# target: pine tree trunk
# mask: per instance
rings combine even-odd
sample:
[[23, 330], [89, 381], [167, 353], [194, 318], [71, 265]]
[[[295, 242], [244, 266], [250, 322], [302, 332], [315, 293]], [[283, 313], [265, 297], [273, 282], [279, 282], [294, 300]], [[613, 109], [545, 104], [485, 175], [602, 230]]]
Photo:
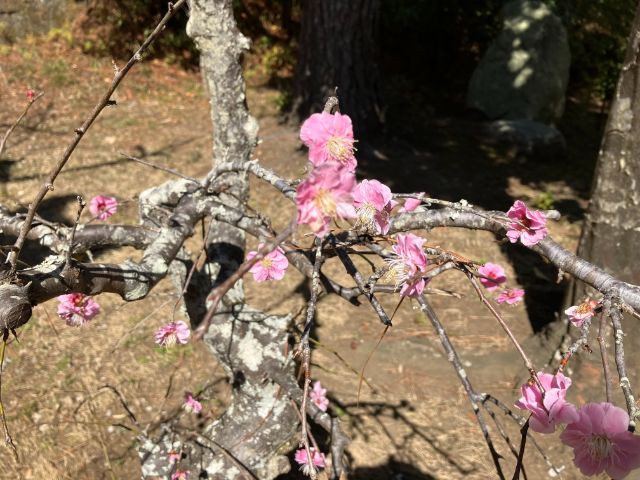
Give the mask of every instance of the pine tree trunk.
[[294, 110], [303, 119], [312, 113], [321, 111], [327, 97], [334, 94], [336, 86], [341, 111], [352, 117], [356, 130], [375, 129], [383, 122], [379, 90], [379, 74], [376, 62], [376, 49], [381, 1], [377, 0], [304, 0], [301, 33], [295, 84]]

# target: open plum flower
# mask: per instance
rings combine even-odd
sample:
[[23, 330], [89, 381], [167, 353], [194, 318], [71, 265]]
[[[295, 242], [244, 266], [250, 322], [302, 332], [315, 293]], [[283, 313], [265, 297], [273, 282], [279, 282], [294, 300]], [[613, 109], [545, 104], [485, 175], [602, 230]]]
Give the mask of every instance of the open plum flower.
[[478, 268], [478, 273], [483, 276], [480, 277], [480, 281], [483, 286], [489, 291], [493, 291], [497, 289], [500, 284], [506, 282], [506, 276], [503, 268], [499, 264], [491, 263], [487, 263], [482, 266]]
[[[256, 262], [250, 269], [255, 281], [260, 282], [271, 280], [281, 280], [284, 276], [289, 264], [284, 252], [281, 247], [276, 247], [276, 248], [264, 256], [261, 260]], [[258, 252], [256, 251], [251, 251], [247, 253], [246, 260], [250, 260], [256, 256]], [[265, 244], [259, 243], [258, 250], [262, 249]]]
[[578, 418], [565, 429], [560, 435], [560, 441], [574, 449], [574, 463], [584, 475], [593, 476], [604, 472], [615, 480], [625, 478], [632, 470], [640, 467], [640, 437], [628, 431], [629, 417], [626, 411], [609, 403], [589, 403], [582, 406], [577, 412]]
[[199, 413], [202, 409], [202, 405], [199, 401], [194, 398], [192, 393], [187, 391], [184, 396], [184, 401], [183, 408], [189, 413]]
[[496, 299], [496, 303], [506, 303], [510, 305], [516, 304], [522, 301], [524, 297], [525, 290], [521, 289], [508, 289], [500, 293]]
[[92, 215], [99, 220], [104, 221], [116, 213], [118, 206], [117, 198], [106, 196], [99, 195], [92, 198], [89, 203], [89, 209]]
[[548, 231], [546, 227], [546, 218], [542, 212], [528, 209], [522, 201], [517, 200], [507, 212], [507, 216], [511, 221], [508, 226], [506, 234], [511, 243], [516, 243], [519, 239], [524, 246], [533, 246], [543, 239], [547, 235]]
[[356, 227], [367, 233], [384, 235], [388, 233], [389, 227], [389, 220], [391, 211], [397, 203], [392, 198], [392, 193], [389, 187], [376, 180], [367, 180], [365, 179], [356, 186], [353, 193], [354, 205], [356, 209], [357, 217]]
[[[300, 469], [304, 475], [309, 476], [311, 472], [311, 469], [309, 465], [309, 459], [306, 450], [303, 448], [296, 451], [294, 458], [296, 462], [300, 465]], [[325, 455], [312, 447], [310, 451], [312, 458], [313, 465], [318, 468], [326, 468], [326, 462]]]
[[[402, 207], [398, 211], [398, 213], [408, 213], [412, 212], [416, 210], [420, 207], [422, 203], [422, 199], [414, 198], [406, 198]], [[422, 197], [425, 195], [425, 192], [419, 192], [418, 195]]]
[[316, 381], [313, 386], [313, 389], [309, 393], [309, 397], [312, 401], [321, 411], [326, 412], [329, 404], [329, 400], [326, 396], [327, 389], [322, 388], [320, 381]]
[[189, 476], [189, 472], [184, 470], [178, 469], [172, 474], [171, 479], [172, 480], [188, 480]]
[[400, 293], [403, 296], [415, 297], [421, 294], [424, 290], [426, 282], [422, 275], [426, 270], [427, 258], [423, 248], [425, 239], [410, 233], [406, 234], [398, 234], [396, 237], [396, 244], [391, 248], [398, 257], [387, 261], [389, 262], [389, 271], [394, 277], [397, 286], [402, 286]]
[[572, 423], [579, 418], [575, 406], [566, 401], [566, 393], [571, 384], [571, 379], [560, 373], [553, 375], [538, 371], [537, 377], [544, 390], [544, 395], [537, 384], [532, 381], [521, 386], [522, 397], [515, 403], [515, 407], [533, 412], [528, 422], [531, 429], [540, 433], [554, 433], [556, 425]]
[[187, 343], [191, 333], [189, 328], [184, 321], [180, 321], [176, 322], [172, 322], [158, 329], [155, 334], [155, 343], [161, 346], [167, 347], [171, 347], [177, 344], [185, 344]]
[[584, 302], [579, 305], [575, 305], [565, 310], [565, 314], [569, 316], [569, 320], [577, 327], [582, 327], [585, 321], [591, 319], [594, 315], [599, 302], [586, 298]]
[[307, 224], [317, 236], [323, 236], [328, 233], [331, 220], [338, 218], [347, 219], [354, 218], [356, 214], [353, 204], [353, 192], [356, 185], [355, 175], [345, 167], [334, 164], [325, 164], [314, 169], [307, 179], [298, 185], [296, 200], [299, 224]]
[[57, 297], [60, 303], [58, 304], [57, 313], [69, 326], [79, 327], [85, 324], [95, 317], [100, 311], [100, 307], [98, 303], [89, 296], [79, 293], [73, 293], [62, 295]]
[[350, 171], [355, 171], [357, 164], [354, 154], [354, 142], [352, 121], [349, 116], [338, 113], [331, 114], [326, 112], [312, 114], [303, 124], [300, 131], [300, 138], [309, 149], [309, 160], [315, 166], [319, 166], [329, 162], [336, 162], [344, 166]]

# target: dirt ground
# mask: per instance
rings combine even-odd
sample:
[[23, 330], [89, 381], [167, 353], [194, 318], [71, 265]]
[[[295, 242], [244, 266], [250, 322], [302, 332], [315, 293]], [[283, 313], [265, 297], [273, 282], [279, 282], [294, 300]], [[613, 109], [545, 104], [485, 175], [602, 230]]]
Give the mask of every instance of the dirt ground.
[[[31, 320], [8, 349], [1, 389], [8, 422], [22, 461], [17, 465], [6, 448], [0, 449], [0, 478], [51, 479], [139, 479], [139, 467], [135, 451], [136, 431], [180, 413], [184, 390], [202, 393], [205, 409], [200, 422], [223, 411], [228, 392], [225, 376], [199, 342], [169, 352], [155, 347], [152, 333], [170, 317], [176, 296], [170, 281], [164, 281], [144, 301], [128, 304], [111, 294], [98, 297], [103, 311], [91, 324], [79, 329], [68, 328], [57, 316], [55, 300], [37, 307]], [[431, 327], [412, 303], [406, 301], [397, 312], [393, 326], [370, 361], [360, 400], [357, 404], [358, 372], [381, 333], [382, 327], [367, 305], [356, 307], [329, 296], [320, 300], [312, 372], [329, 391], [332, 413], [338, 415], [352, 440], [347, 452], [354, 479], [492, 479], [496, 475], [470, 405]], [[551, 235], [569, 248], [575, 248], [588, 193], [602, 117], [570, 102], [563, 128], [569, 146], [566, 158], [550, 161], [521, 158], [513, 149], [484, 138], [478, 122], [456, 113], [416, 116], [405, 136], [390, 134], [379, 140], [359, 139], [359, 175], [384, 181], [396, 192], [424, 191], [435, 197], [456, 200], [462, 198], [486, 208], [506, 210], [517, 197], [533, 204], [549, 197], [566, 216], [550, 226]], [[70, 223], [75, 212], [75, 196], [116, 195], [123, 205], [110, 222], [137, 222], [136, 194], [171, 177], [122, 158], [119, 152], [136, 155], [196, 177], [209, 170], [212, 146], [208, 105], [197, 73], [155, 61], [136, 66], [115, 95], [118, 105], [107, 109], [80, 145], [39, 212], [50, 220]], [[2, 178], [1, 203], [12, 209], [25, 209], [40, 182], [112, 77], [110, 60], [84, 56], [63, 42], [32, 39], [0, 51], [0, 133], [8, 127], [23, 108], [27, 87], [47, 92], [9, 141], [0, 168]], [[459, 273], [449, 272], [433, 281], [431, 287], [458, 292], [460, 299], [434, 294], [431, 302], [440, 315], [476, 389], [492, 393], [510, 406], [518, 397], [517, 388], [527, 373], [506, 337]], [[535, 359], [546, 358], [531, 336], [554, 317], [562, 299], [562, 285], [555, 284], [556, 272], [540, 260], [485, 233], [439, 229], [426, 234], [429, 241], [473, 259], [504, 264], [510, 285], [527, 289], [527, 303], [500, 309], [517, 337], [532, 348]], [[260, 121], [262, 142], [254, 153], [264, 165], [291, 179], [304, 174], [306, 159], [294, 127], [281, 122], [277, 108], [279, 93], [250, 75], [249, 105]], [[271, 313], [299, 312], [304, 305], [303, 277], [293, 271], [278, 285], [245, 281], [250, 302]], [[272, 216], [276, 227], [286, 224], [294, 213], [270, 188], [252, 180], [252, 205]], [[569, 453], [554, 435], [537, 439], [564, 479], [578, 478]], [[530, 444], [524, 461], [529, 479], [552, 478], [555, 474]], [[492, 420], [488, 420], [508, 476], [515, 461]], [[519, 438], [518, 428], [497, 412], [496, 419], [517, 449]], [[117, 260], [137, 257], [137, 251], [97, 252], [95, 258]], [[350, 282], [335, 263], [325, 267], [344, 283]], [[382, 300], [389, 311], [395, 309], [396, 295]], [[192, 251], [199, 249], [198, 235], [189, 245]], [[124, 402], [135, 416], [135, 423], [123, 407]], [[285, 478], [303, 478], [296, 470]], [[573, 399], [584, 401], [578, 388]]]

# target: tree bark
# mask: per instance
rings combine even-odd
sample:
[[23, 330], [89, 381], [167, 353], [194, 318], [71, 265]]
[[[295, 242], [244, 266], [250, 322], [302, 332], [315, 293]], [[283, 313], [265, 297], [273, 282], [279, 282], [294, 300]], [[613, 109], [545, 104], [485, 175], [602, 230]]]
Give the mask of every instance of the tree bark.
[[[298, 416], [287, 395], [273, 379], [275, 372], [295, 380], [294, 367], [287, 348], [290, 317], [266, 315], [246, 305], [242, 281], [238, 281], [223, 298], [221, 312], [215, 315], [204, 337], [205, 342], [224, 368], [232, 387], [232, 399], [223, 415], [197, 432], [178, 432], [172, 424], [164, 425], [158, 436], [144, 438], [139, 449], [144, 478], [168, 477], [177, 467], [169, 461], [169, 451], [180, 451], [182, 456], [178, 468], [189, 471], [191, 477], [224, 480], [257, 478], [269, 480], [289, 471], [290, 463], [285, 454], [294, 446], [289, 444], [297, 430]], [[222, 163], [232, 161], [247, 162], [257, 141], [258, 124], [247, 109], [241, 63], [242, 52], [250, 47], [249, 40], [238, 31], [234, 18], [231, 0], [192, 0], [187, 32], [195, 41], [201, 55], [201, 70], [210, 101], [213, 126], [213, 168]], [[245, 233], [234, 226], [212, 220], [207, 241], [207, 261], [192, 279], [189, 290], [185, 296], [185, 310], [194, 328], [200, 323], [209, 305], [207, 297], [210, 291], [233, 274], [244, 260]], [[226, 206], [243, 213], [248, 194], [247, 171], [225, 173], [220, 180], [226, 186], [219, 199]], [[185, 282], [190, 264], [188, 260], [181, 265], [176, 262], [172, 271], [178, 290]]]
[[[640, 139], [640, 8], [639, 4], [632, 28], [622, 71], [608, 117], [596, 168], [590, 204], [584, 225], [577, 254], [615, 275], [621, 280], [636, 284], [640, 283], [640, 262], [631, 260], [637, 258], [637, 249], [640, 242]], [[577, 282], [569, 297], [572, 304], [580, 303], [589, 293], [582, 282]]]
[[303, 5], [302, 25], [295, 83], [294, 111], [303, 119], [315, 112], [321, 111], [328, 96], [334, 95], [336, 86], [342, 113], [348, 114], [352, 119], [357, 132], [374, 129], [384, 122], [380, 99], [379, 74], [376, 59], [378, 29], [381, 0], [304, 0]]

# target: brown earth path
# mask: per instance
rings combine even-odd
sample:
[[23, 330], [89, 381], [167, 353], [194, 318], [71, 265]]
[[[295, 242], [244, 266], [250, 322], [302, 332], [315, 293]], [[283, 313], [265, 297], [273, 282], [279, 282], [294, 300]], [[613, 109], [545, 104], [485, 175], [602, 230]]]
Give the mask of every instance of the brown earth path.
[[[151, 334], [169, 318], [175, 296], [171, 283], [163, 282], [147, 300], [127, 305], [113, 295], [99, 296], [104, 313], [84, 329], [68, 329], [57, 317], [55, 300], [36, 308], [33, 320], [22, 330], [20, 343], [10, 345], [2, 389], [8, 420], [23, 461], [18, 467], [3, 449], [0, 478], [139, 479], [132, 424], [108, 384], [120, 391], [141, 425], [179, 413], [184, 390], [203, 391], [206, 417], [221, 413], [228, 391], [224, 378], [200, 343], [172, 353], [155, 348]], [[355, 479], [484, 479], [496, 476], [468, 401], [432, 329], [410, 301], [401, 306], [388, 333], [368, 365], [366, 377], [373, 390], [365, 386], [357, 405], [358, 378], [347, 366], [359, 370], [383, 329], [367, 306], [356, 307], [334, 298], [323, 298], [319, 304], [313, 374], [329, 391], [333, 413], [338, 414], [353, 440], [347, 452]], [[40, 212], [54, 221], [71, 221], [77, 195], [114, 194], [124, 203], [113, 222], [136, 222], [136, 193], [170, 178], [164, 173], [122, 160], [120, 150], [198, 177], [208, 170], [211, 148], [208, 106], [197, 74], [155, 61], [135, 69], [115, 96], [119, 105], [107, 110], [81, 144]], [[4, 131], [20, 110], [27, 86], [48, 92], [12, 137], [0, 166], [3, 180], [1, 203], [15, 209], [29, 203], [42, 174], [46, 172], [111, 76], [110, 61], [86, 57], [62, 44], [32, 40], [0, 51], [0, 131]], [[360, 173], [388, 182], [395, 191], [427, 190], [454, 200], [464, 197], [475, 203], [473, 195], [485, 186], [497, 194], [486, 203], [517, 197], [533, 201], [541, 189], [554, 191], [556, 199], [585, 204], [579, 189], [555, 179], [542, 184], [503, 175], [502, 164], [521, 161], [490, 143], [478, 143], [478, 131], [467, 121], [447, 118], [432, 122], [432, 146], [414, 147], [395, 139], [381, 150], [362, 144]], [[459, 273], [449, 272], [434, 280], [432, 286], [461, 293], [461, 299], [433, 295], [432, 303], [441, 316], [476, 389], [492, 393], [511, 406], [518, 395], [516, 388], [527, 373], [505, 336]], [[255, 157], [287, 178], [303, 176], [307, 161], [294, 128], [281, 123], [276, 108], [278, 92], [256, 84], [248, 92], [250, 108], [260, 121], [262, 142]], [[504, 264], [511, 286], [518, 286], [517, 278], [528, 279], [537, 298], [558, 294], [552, 287], [555, 274], [526, 260], [517, 274], [510, 260], [519, 257], [487, 233], [438, 229], [426, 235], [429, 241], [472, 258]], [[306, 289], [299, 274], [291, 271], [282, 283], [260, 285], [246, 278], [249, 302], [271, 312], [301, 311]], [[272, 215], [276, 228], [286, 224], [294, 213], [291, 207], [280, 200], [271, 187], [252, 182], [252, 205]], [[557, 436], [539, 439], [556, 466], [564, 468], [563, 479], [579, 478]], [[524, 305], [500, 309], [517, 337], [524, 341], [534, 333]], [[573, 248], [580, 225], [564, 220], [551, 226], [551, 233]], [[549, 468], [530, 447], [525, 458], [529, 479], [547, 478]], [[491, 422], [493, 436], [503, 457], [508, 477], [515, 461]], [[137, 251], [97, 253], [97, 258], [115, 260], [137, 256]], [[350, 280], [331, 261], [325, 268], [347, 284]], [[499, 417], [517, 448], [518, 429]], [[462, 160], [483, 165], [461, 176]], [[389, 311], [395, 309], [396, 295], [382, 300]], [[196, 237], [188, 245], [193, 252], [200, 247]], [[183, 415], [181, 420], [190, 425], [198, 421]], [[496, 172], [484, 170], [494, 161]], [[449, 180], [445, 173], [447, 165], [453, 171]], [[295, 471], [286, 478], [302, 478]]]

